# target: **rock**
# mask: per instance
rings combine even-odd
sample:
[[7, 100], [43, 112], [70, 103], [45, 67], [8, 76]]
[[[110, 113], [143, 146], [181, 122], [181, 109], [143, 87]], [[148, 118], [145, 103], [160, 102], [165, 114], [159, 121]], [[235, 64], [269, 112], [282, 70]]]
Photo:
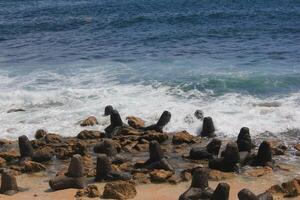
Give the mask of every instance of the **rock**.
[[200, 120], [203, 120], [204, 116], [204, 114], [202, 110], [196, 110], [194, 114], [195, 117]]
[[47, 131], [46, 131], [42, 129], [38, 129], [35, 134], [35, 138], [38, 139], [45, 137], [47, 135]]
[[144, 139], [148, 141], [152, 141], [154, 140], [160, 143], [164, 142], [164, 141], [168, 140], [168, 136], [167, 134], [153, 131], [146, 131], [144, 135], [140, 138], [143, 139]]
[[169, 179], [168, 177], [168, 182], [171, 184], [177, 184], [181, 182], [182, 181], [181, 177], [176, 174], [173, 174]]
[[160, 170], [152, 170], [154, 171], [150, 172], [150, 176], [151, 182], [161, 183], [162, 182], [166, 182], [168, 178], [170, 178], [173, 174], [173, 172], [172, 171]]
[[84, 130], [80, 132], [77, 136], [78, 139], [86, 140], [87, 139], [97, 139], [104, 138], [105, 136], [105, 134], [103, 132], [91, 130]]
[[46, 170], [46, 166], [42, 165], [42, 164], [32, 161], [25, 161], [24, 164], [24, 172], [27, 173], [31, 173], [38, 172]]
[[213, 121], [211, 117], [205, 117], [203, 121], [203, 125], [201, 133], [202, 138], [203, 137], [207, 137], [212, 138], [210, 137], [215, 137], [215, 129]]
[[75, 196], [75, 197], [79, 198], [78, 197], [88, 196], [86, 197], [93, 198], [100, 197], [100, 193], [97, 186], [95, 185], [88, 185], [86, 188], [78, 190]]
[[183, 132], [179, 132], [174, 135], [172, 139], [172, 143], [175, 144], [190, 143], [194, 143], [194, 138], [191, 134], [186, 131], [181, 131]]
[[253, 170], [249, 170], [246, 172], [249, 176], [256, 177], [260, 177], [273, 172], [272, 168], [271, 168], [267, 166], [266, 167], [254, 169]]
[[109, 199], [131, 199], [135, 197], [137, 193], [137, 192], [134, 185], [132, 183], [123, 181], [116, 181], [118, 182], [107, 183], [104, 188], [104, 192], [103, 193], [102, 198]]
[[68, 172], [64, 175], [60, 175], [50, 180], [49, 183], [51, 189], [56, 190], [61, 190], [71, 188], [80, 189], [84, 188], [86, 184], [86, 180], [83, 163], [82, 164], [82, 159], [80, 155], [74, 155], [71, 160], [68, 170]]
[[191, 172], [190, 174], [189, 172], [185, 170], [180, 173], [180, 178], [181, 176], [182, 181], [190, 181], [192, 178]]
[[6, 112], [8, 113], [19, 112], [23, 112], [27, 111], [24, 109], [19, 108], [15, 109], [11, 109]]
[[80, 126], [93, 126], [97, 124], [98, 124], [97, 118], [93, 116], [89, 116], [87, 119], [83, 120], [80, 124]]
[[219, 181], [232, 178], [235, 176], [233, 173], [229, 173], [216, 170], [210, 170], [209, 173], [209, 179], [215, 181]]
[[113, 110], [112, 112], [111, 110], [110, 119], [110, 124], [109, 126], [105, 128], [105, 134], [107, 138], [112, 138], [114, 135], [114, 130], [118, 127], [124, 126], [123, 125], [123, 123], [119, 113], [117, 110]]
[[140, 118], [133, 116], [129, 116], [126, 118], [127, 120], [128, 125], [136, 129], [138, 129], [142, 127], [144, 127], [145, 123], [145, 121]]
[[298, 181], [294, 179], [294, 180], [286, 182], [282, 184], [282, 187], [284, 191], [284, 197], [295, 197], [299, 195], [300, 193], [300, 186]]
[[12, 162], [11, 161], [19, 159], [19, 155], [14, 151], [9, 151], [11, 152], [0, 152], [0, 157], [4, 159], [8, 162]]
[[18, 189], [16, 178], [11, 174], [9, 170], [4, 170], [3, 172], [2, 170], [1, 181], [1, 185], [0, 192], [1, 194], [12, 195], [18, 192], [19, 191], [19, 187]]
[[133, 180], [134, 178], [135, 182], [143, 184], [147, 184], [150, 183], [149, 174], [142, 173], [138, 172], [139, 173], [134, 173], [133, 176]]
[[61, 143], [62, 141], [62, 137], [57, 134], [50, 133], [46, 135], [45, 138], [46, 143]]
[[34, 154], [32, 158], [33, 161], [38, 162], [46, 162], [51, 160], [54, 155], [54, 149], [50, 148], [52, 147], [46, 146], [44, 147], [42, 147], [38, 149], [34, 152]]
[[219, 183], [217, 187], [211, 197], [210, 200], [227, 200], [229, 199], [229, 195], [230, 187], [227, 183]]
[[114, 110], [112, 106], [111, 105], [107, 105], [105, 108], [104, 112], [104, 116], [108, 116], [111, 115], [112, 111]]
[[244, 127], [243, 128], [242, 127], [238, 136], [237, 141], [238, 148], [240, 152], [243, 151], [245, 151], [250, 152], [252, 148], [252, 143], [250, 134], [249, 129], [250, 128]]
[[140, 131], [131, 127], [130, 127], [123, 126], [119, 128], [117, 132], [117, 135], [121, 135], [128, 136], [132, 135], [133, 136], [139, 136], [143, 134], [144, 133]]
[[297, 144], [293, 147], [298, 151], [300, 151], [300, 144]]
[[208, 182], [208, 174], [206, 170], [202, 168], [195, 168], [192, 173], [193, 175], [192, 182], [190, 188], [181, 195], [180, 194], [179, 200], [199, 200], [210, 199], [210, 198], [212, 195], [213, 190], [209, 187]]
[[163, 128], [168, 124], [171, 118], [171, 113], [168, 111], [164, 111], [156, 124], [151, 125], [144, 128], [142, 129], [145, 131], [154, 131], [162, 133], [163, 132]]
[[6, 166], [6, 160], [4, 158], [0, 157], [0, 166], [1, 168]]
[[209, 161], [209, 168], [218, 170], [226, 172], [231, 172], [238, 171], [238, 164], [240, 160], [239, 152], [238, 149], [237, 144], [233, 142], [229, 142], [226, 147], [223, 157], [221, 158], [214, 159]]

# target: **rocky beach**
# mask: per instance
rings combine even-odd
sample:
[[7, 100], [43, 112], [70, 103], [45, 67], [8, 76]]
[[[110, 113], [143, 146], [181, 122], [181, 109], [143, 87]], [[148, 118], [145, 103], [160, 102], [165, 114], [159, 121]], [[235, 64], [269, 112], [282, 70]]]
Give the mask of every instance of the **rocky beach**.
[[233, 199], [245, 200], [298, 199], [300, 194], [299, 158], [300, 152], [300, 144], [296, 136], [299, 130], [290, 130], [280, 134], [285, 136], [286, 140], [281, 140], [268, 131], [252, 138], [250, 129], [246, 127], [237, 130], [236, 137], [229, 138], [216, 134], [213, 117], [203, 115], [201, 111], [197, 110], [193, 117], [198, 120], [202, 127], [199, 136], [192, 135], [186, 131], [174, 132], [165, 132], [164, 128], [172, 118], [172, 114], [167, 111], [162, 112], [161, 117], [155, 122], [148, 126], [142, 118], [135, 116], [121, 117], [118, 111], [111, 106], [106, 106], [102, 117], [110, 118], [110, 125], [103, 130], [96, 131], [91, 128], [99, 122], [95, 116], [88, 117], [76, 124], [86, 129], [72, 137], [64, 137], [57, 133], [50, 133], [42, 129], [37, 130], [34, 139], [30, 140], [24, 135], [15, 140], [1, 140], [1, 150], [0, 154], [1, 168], [1, 199], [87, 199], [91, 198], [114, 199], [137, 199], [196, 200], [200, 199], [223, 200]]

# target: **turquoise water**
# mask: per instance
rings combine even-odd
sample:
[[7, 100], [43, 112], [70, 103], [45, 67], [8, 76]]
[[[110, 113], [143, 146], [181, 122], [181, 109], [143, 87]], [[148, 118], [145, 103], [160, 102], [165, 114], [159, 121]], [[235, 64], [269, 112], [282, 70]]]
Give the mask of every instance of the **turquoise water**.
[[[5, 137], [14, 137], [22, 133], [33, 134], [34, 130], [42, 127], [68, 135], [72, 135], [79, 131], [76, 121], [88, 115], [95, 115], [102, 119], [101, 115], [105, 104], [112, 104], [119, 109], [123, 117], [133, 114], [143, 117], [151, 124], [165, 108], [173, 112], [173, 119], [167, 130], [187, 129], [196, 134], [201, 122], [195, 121], [187, 122], [186, 117], [193, 114], [195, 109], [200, 109], [215, 119], [219, 131], [229, 135], [236, 134], [241, 126], [249, 126], [256, 133], [268, 130], [276, 132], [298, 127], [300, 123], [299, 105], [300, 75], [300, 1], [296, 0], [238, 1], [218, 0], [125, 0], [59, 0], [21, 1], [17, 0], [5, 1], [0, 0], [0, 91], [1, 121], [3, 125], [0, 130]], [[8, 115], [5, 110], [17, 107], [26, 108], [27, 112]], [[104, 117], [100, 129], [109, 122]]]

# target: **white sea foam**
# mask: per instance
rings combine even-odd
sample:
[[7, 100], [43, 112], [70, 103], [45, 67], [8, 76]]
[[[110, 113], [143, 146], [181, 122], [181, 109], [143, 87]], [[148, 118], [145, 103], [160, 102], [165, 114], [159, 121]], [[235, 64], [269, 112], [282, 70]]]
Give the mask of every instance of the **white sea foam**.
[[[215, 97], [193, 90], [185, 92], [178, 88], [173, 88], [165, 86], [154, 86], [138, 84], [118, 84], [111, 78], [100, 73], [94, 74], [82, 73], [65, 76], [54, 73], [42, 73], [36, 72], [25, 76], [12, 78], [1, 74], [0, 101], [0, 128], [1, 138], [14, 139], [23, 134], [33, 137], [36, 130], [43, 127], [50, 132], [56, 132], [66, 136], [77, 135], [82, 129], [77, 122], [91, 115], [95, 116], [100, 120], [100, 125], [90, 128], [102, 130], [109, 124], [109, 118], [102, 116], [105, 106], [111, 104], [119, 111], [124, 121], [127, 116], [132, 115], [144, 118], [148, 124], [156, 122], [163, 110], [169, 110], [172, 114], [171, 122], [166, 127], [167, 131], [187, 130], [195, 135], [201, 127], [202, 122], [194, 118], [193, 114], [196, 109], [201, 109], [205, 116], [212, 116], [218, 131], [230, 136], [236, 135], [241, 127], [248, 126], [253, 134], [257, 134], [266, 131], [278, 132], [294, 128], [299, 128], [300, 122], [300, 113], [298, 109], [300, 104], [300, 93], [295, 93], [285, 96], [260, 99], [256, 97], [232, 93], [221, 96]], [[26, 112], [5, 113], [12, 108], [25, 108]]]

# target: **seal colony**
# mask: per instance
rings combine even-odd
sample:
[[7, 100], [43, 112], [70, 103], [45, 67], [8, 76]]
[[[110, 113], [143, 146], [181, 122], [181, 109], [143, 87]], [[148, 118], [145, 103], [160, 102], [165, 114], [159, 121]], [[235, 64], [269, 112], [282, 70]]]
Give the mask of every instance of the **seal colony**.
[[[104, 132], [92, 130], [84, 130], [75, 137], [62, 137], [58, 134], [50, 133], [40, 129], [36, 131], [35, 139], [30, 141], [27, 136], [23, 135], [19, 137], [17, 142], [1, 140], [0, 162], [1, 166], [1, 183], [0, 194], [13, 195], [19, 192], [29, 191], [31, 187], [24, 189], [18, 187], [16, 176], [22, 174], [29, 174], [46, 171], [45, 176], [49, 176], [49, 191], [55, 191], [73, 188], [79, 190], [73, 195], [77, 198], [86, 197], [96, 197], [112, 199], [128, 199], [133, 198], [137, 195], [136, 185], [154, 183], [178, 184], [182, 182], [191, 180], [191, 186], [177, 198], [181, 200], [228, 200], [230, 196], [230, 184], [226, 183], [227, 178], [247, 174], [253, 177], [259, 177], [274, 171], [289, 170], [275, 161], [274, 157], [285, 154], [289, 147], [283, 144], [270, 140], [264, 140], [257, 146], [251, 137], [249, 128], [242, 127], [236, 139], [223, 139], [216, 134], [212, 117], [204, 116], [203, 111], [196, 110], [195, 117], [203, 122], [200, 136], [194, 136], [185, 131], [174, 133], [167, 133], [163, 131], [165, 127], [171, 119], [170, 111], [164, 111], [158, 121], [146, 127], [145, 122], [140, 118], [132, 116], [127, 117], [127, 124], [124, 123], [118, 111], [110, 105], [105, 108], [104, 115], [110, 117], [110, 125], [104, 129]], [[250, 188], [244, 188], [235, 194], [236, 199], [243, 200], [268, 200], [291, 197], [297, 197], [300, 193], [300, 178], [295, 177], [291, 180], [271, 187], [261, 194], [254, 194]], [[96, 117], [91, 116], [79, 124], [84, 127], [92, 126], [98, 123]], [[105, 182], [104, 192], [100, 193], [94, 182]], [[215, 189], [210, 188], [209, 180], [222, 180]], [[296, 145], [296, 149], [300, 147]]]

